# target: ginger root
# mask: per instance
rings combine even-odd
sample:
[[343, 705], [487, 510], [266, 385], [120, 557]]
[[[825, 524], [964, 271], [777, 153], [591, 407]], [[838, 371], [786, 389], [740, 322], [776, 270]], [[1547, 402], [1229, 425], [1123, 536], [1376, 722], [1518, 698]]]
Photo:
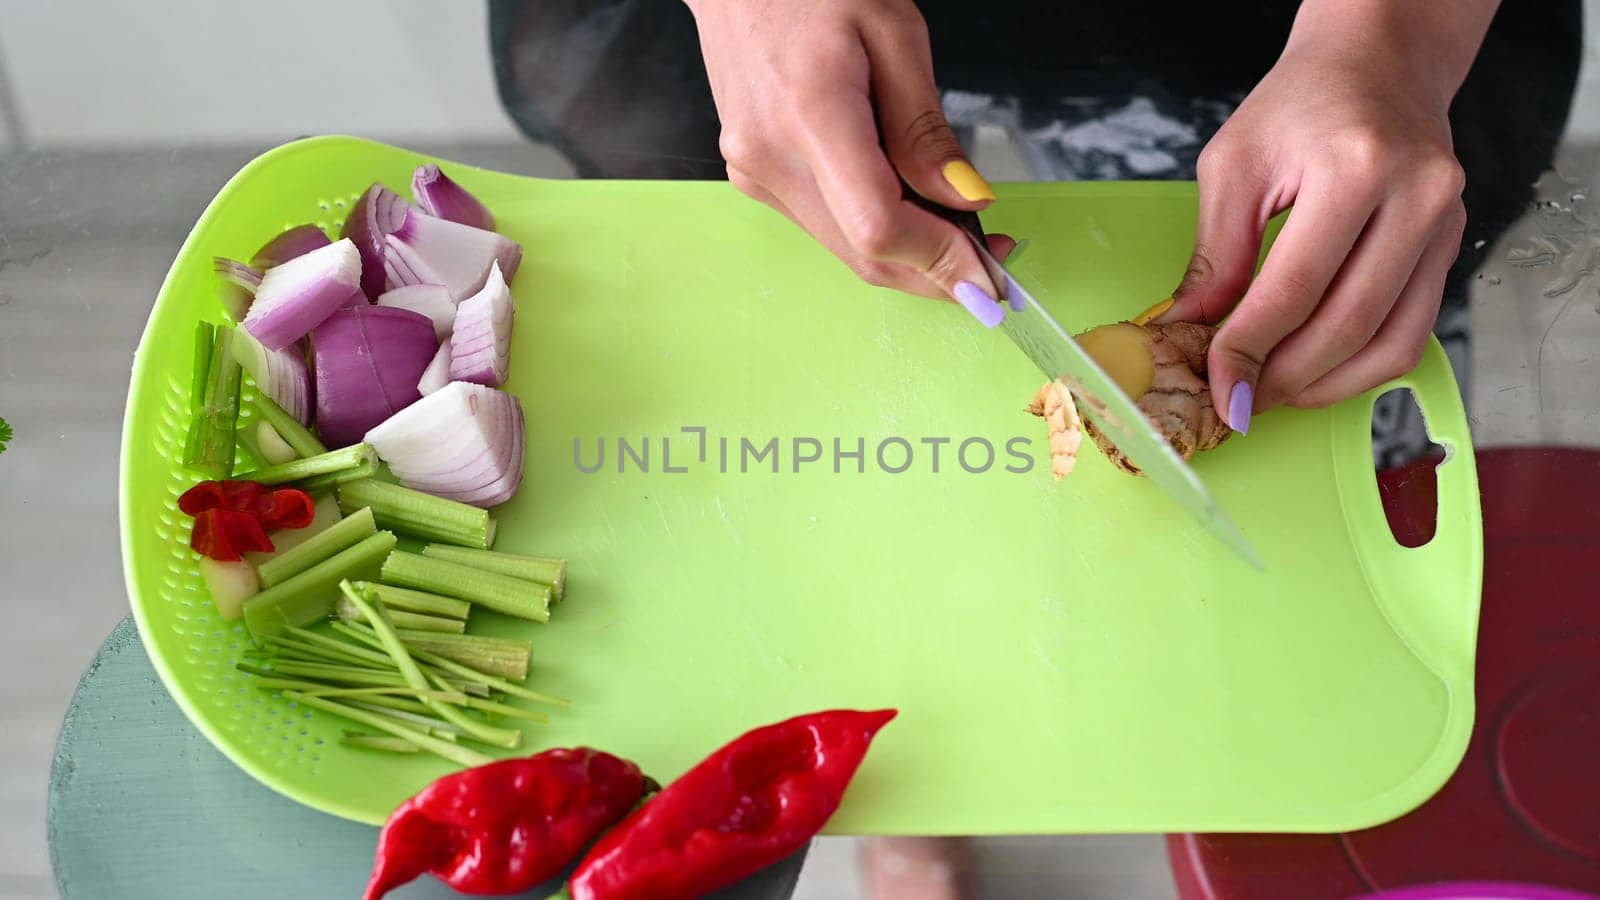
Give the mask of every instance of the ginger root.
[[[1206, 357], [1215, 328], [1203, 324], [1185, 323], [1137, 325], [1125, 322], [1095, 328], [1077, 338], [1085, 349], [1134, 401], [1184, 459], [1219, 445], [1232, 431], [1214, 411], [1206, 373]], [[1028, 410], [1046, 419], [1049, 430], [1053, 472], [1058, 479], [1072, 470], [1084, 429], [1115, 466], [1136, 475], [1141, 471], [1089, 420], [1080, 420], [1068, 388], [1057, 381], [1042, 386]]]

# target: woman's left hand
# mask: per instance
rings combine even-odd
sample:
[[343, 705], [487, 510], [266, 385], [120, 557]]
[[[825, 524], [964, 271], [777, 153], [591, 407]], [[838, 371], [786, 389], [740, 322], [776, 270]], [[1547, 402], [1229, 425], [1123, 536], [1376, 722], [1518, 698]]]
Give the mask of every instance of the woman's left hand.
[[[1427, 44], [1412, 28], [1436, 27], [1431, 18], [1415, 23], [1368, 3], [1339, 0], [1332, 11], [1325, 2], [1304, 5], [1284, 55], [1203, 150], [1198, 165], [1200, 208], [1194, 258], [1162, 321], [1217, 321], [1227, 317], [1210, 348], [1209, 369], [1217, 411], [1237, 430], [1247, 431], [1250, 414], [1284, 404], [1320, 407], [1362, 392], [1413, 369], [1421, 357], [1440, 305], [1445, 277], [1458, 252], [1466, 217], [1461, 197], [1465, 177], [1453, 153], [1447, 106], [1466, 69], [1433, 56], [1449, 39]], [[1251, 279], [1267, 220], [1290, 205], [1294, 208], [1253, 283]], [[1465, 55], [1468, 63], [1489, 22], [1485, 16]], [[1324, 19], [1332, 13], [1343, 18], [1338, 27]], [[1359, 21], [1364, 12], [1379, 18]]]

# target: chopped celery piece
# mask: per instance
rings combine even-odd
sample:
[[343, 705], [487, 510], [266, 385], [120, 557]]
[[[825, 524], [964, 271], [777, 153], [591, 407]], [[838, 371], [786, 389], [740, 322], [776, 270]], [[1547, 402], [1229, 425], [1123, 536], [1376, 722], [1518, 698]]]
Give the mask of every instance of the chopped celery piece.
[[337, 654], [349, 662], [388, 669], [393, 669], [393, 661], [386, 654], [374, 651], [364, 646], [347, 641], [336, 640], [301, 627], [287, 628], [285, 633], [304, 644], [319, 647], [330, 653]]
[[552, 589], [552, 600], [558, 602], [563, 599], [567, 565], [565, 559], [529, 556], [493, 550], [484, 550], [440, 544], [430, 544], [422, 548], [422, 555], [468, 565], [487, 571], [550, 585]]
[[527, 677], [531, 653], [531, 643], [527, 641], [478, 635], [437, 633], [399, 628], [396, 620], [398, 635], [409, 649], [422, 649], [469, 666], [477, 670], [521, 682]]
[[269, 423], [278, 434], [295, 452], [300, 457], [304, 458], [317, 456], [328, 452], [328, 448], [307, 428], [265, 395], [259, 392], [251, 404], [260, 420]]
[[294, 482], [294, 486], [310, 494], [318, 495], [332, 491], [340, 485], [348, 482], [370, 478], [377, 473], [379, 466], [376, 460], [365, 460], [354, 466], [313, 476]]
[[376, 529], [370, 510], [364, 509], [349, 516], [291, 549], [274, 555], [259, 565], [257, 570], [262, 584], [271, 588], [375, 534]]
[[348, 512], [365, 506], [372, 508], [379, 526], [421, 539], [484, 549], [493, 546], [495, 523], [486, 510], [463, 503], [437, 497], [402, 486], [370, 479], [342, 483], [338, 489], [341, 508]]
[[395, 535], [386, 531], [380, 531], [302, 572], [249, 598], [244, 605], [244, 619], [249, 632], [256, 637], [282, 633], [288, 626], [303, 626], [332, 615], [337, 597], [339, 580], [355, 578], [374, 579], [381, 569], [382, 563], [396, 545]]
[[497, 612], [539, 622], [548, 622], [551, 586], [479, 569], [470, 566], [403, 551], [395, 551], [386, 559], [380, 576], [387, 583], [434, 592], [470, 601]]
[[470, 610], [470, 603], [456, 598], [373, 582], [358, 582], [354, 585], [367, 596], [379, 600], [389, 612], [401, 611], [466, 620]]
[[[571, 707], [571, 700], [535, 692], [521, 685], [491, 674], [478, 671], [447, 658], [419, 648], [411, 651], [411, 655], [416, 659], [448, 674], [467, 680], [469, 685], [473, 683], [482, 683], [504, 693], [559, 707]], [[362, 641], [370, 646], [376, 646], [378, 642], [371, 629], [363, 625], [335, 622], [332, 627], [336, 630]]]
[[376, 464], [375, 452], [370, 444], [359, 443], [350, 446], [309, 457], [295, 459], [278, 465], [266, 466], [242, 477], [267, 485], [277, 485], [350, 469], [363, 463]]
[[215, 326], [205, 321], [196, 322], [195, 347], [191, 384], [191, 401], [190, 408], [191, 414], [197, 414], [203, 406], [206, 382], [209, 374], [215, 336]]
[[[349, 581], [341, 582], [340, 587], [345, 596], [361, 610], [374, 634], [394, 660], [400, 673], [408, 685], [419, 690], [428, 690], [430, 682], [412, 658], [390, 623], [381, 605], [375, 606], [362, 596]], [[455, 707], [438, 701], [424, 700], [425, 704], [443, 719], [461, 728], [463, 733], [478, 740], [508, 749], [514, 749], [521, 745], [522, 736], [520, 731], [489, 726], [466, 715]]]
[[389, 735], [373, 735], [346, 730], [341, 736], [340, 745], [393, 753], [415, 753], [423, 751], [420, 746], [406, 739]]
[[233, 328], [226, 326], [215, 326], [202, 402], [193, 417], [185, 447], [184, 465], [213, 479], [225, 479], [231, 475], [236, 449], [236, 432], [241, 386], [241, 370], [231, 351]]
[[[465, 634], [465, 620], [413, 613], [389, 608], [387, 612], [392, 622], [397, 628], [459, 636]], [[341, 598], [336, 608], [336, 615], [343, 621], [365, 621], [360, 610], [346, 598]]]
[[310, 707], [332, 713], [407, 740], [424, 749], [464, 766], [474, 767], [494, 762], [493, 758], [450, 742], [432, 736], [388, 718], [338, 702], [310, 696], [297, 691], [283, 690], [283, 696]]

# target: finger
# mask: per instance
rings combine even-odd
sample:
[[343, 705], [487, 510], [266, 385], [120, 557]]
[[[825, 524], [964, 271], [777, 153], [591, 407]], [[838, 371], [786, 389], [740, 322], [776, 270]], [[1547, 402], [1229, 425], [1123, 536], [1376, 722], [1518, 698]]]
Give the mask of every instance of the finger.
[[876, 122], [866, 98], [837, 94], [809, 104], [816, 113], [808, 119], [802, 136], [803, 149], [824, 204], [855, 254], [868, 261], [901, 263], [921, 272], [947, 296], [954, 297], [958, 284], [969, 283], [992, 299], [997, 292], [969, 240], [957, 226], [903, 199], [901, 182], [879, 145]]
[[992, 188], [968, 160], [945, 117], [936, 85], [926, 24], [913, 7], [907, 14], [873, 18], [862, 31], [871, 70], [871, 86], [884, 145], [890, 162], [910, 186], [923, 197], [953, 208], [977, 210], [996, 198]]
[[1253, 399], [1263, 364], [1276, 345], [1308, 320], [1367, 223], [1376, 204], [1369, 192], [1355, 191], [1333, 178], [1325, 177], [1302, 188], [1286, 224], [1268, 254], [1261, 271], [1215, 337], [1209, 350], [1208, 363], [1214, 402], [1225, 421], [1237, 431], [1247, 432], [1251, 412], [1266, 408]]
[[1273, 348], [1256, 386], [1255, 404], [1263, 409], [1275, 406], [1295, 395], [1364, 348], [1371, 341], [1415, 271], [1424, 252], [1445, 223], [1449, 208], [1428, 209], [1417, 197], [1403, 195], [1379, 207], [1308, 321]]
[[1198, 162], [1199, 206], [1194, 250], [1182, 280], [1172, 295], [1174, 304], [1155, 321], [1162, 323], [1181, 321], [1218, 322], [1236, 305], [1246, 290], [1257, 261], [1266, 222], [1281, 209], [1273, 207], [1271, 173], [1266, 160], [1258, 153], [1234, 150], [1228, 142], [1213, 140], [1203, 151]]
[[1415, 270], [1388, 317], [1366, 347], [1303, 390], [1289, 402], [1296, 406], [1307, 407], [1325, 406], [1357, 395], [1403, 375], [1414, 369], [1421, 358], [1437, 316], [1447, 275], [1459, 251], [1466, 218], [1464, 207], [1459, 202], [1422, 255]]
[[941, 300], [950, 300], [940, 288], [914, 269], [894, 263], [879, 263], [860, 258], [845, 239], [822, 201], [808, 175], [803, 172], [789, 178], [784, 193], [790, 198], [787, 202], [748, 173], [730, 165], [728, 171], [730, 182], [742, 192], [771, 207], [798, 225], [848, 266], [861, 279], [871, 284]]

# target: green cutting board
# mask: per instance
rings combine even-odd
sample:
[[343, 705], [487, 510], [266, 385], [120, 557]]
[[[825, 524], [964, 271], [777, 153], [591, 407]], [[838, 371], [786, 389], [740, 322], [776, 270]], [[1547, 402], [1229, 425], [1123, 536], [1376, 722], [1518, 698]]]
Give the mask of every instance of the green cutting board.
[[[526, 731], [529, 748], [586, 743], [634, 758], [664, 782], [740, 731], [804, 711], [841, 706], [899, 708], [831, 824], [831, 832], [948, 834], [1208, 830], [1339, 831], [1386, 821], [1423, 802], [1453, 771], [1469, 733], [1482, 537], [1467, 423], [1445, 357], [1436, 345], [1406, 379], [1450, 458], [1440, 468], [1438, 535], [1422, 549], [1401, 549], [1388, 534], [1376, 492], [1367, 433], [1374, 393], [1324, 411], [1275, 410], [1195, 466], [1265, 559], [1264, 573], [1237, 561], [1144, 481], [1120, 474], [1090, 449], [1067, 481], [1051, 480], [1042, 424], [1022, 411], [1042, 378], [999, 332], [983, 330], [958, 308], [866, 287], [786, 221], [721, 184], [545, 181], [445, 165], [527, 250], [512, 287], [518, 310], [509, 386], [528, 412], [527, 479], [514, 501], [498, 510], [501, 549], [571, 558], [570, 590], [547, 627], [482, 614], [473, 630], [531, 636], [537, 688], [575, 699], [572, 709]], [[404, 191], [420, 155], [347, 137], [290, 143], [253, 161], [215, 198], [176, 258], [138, 351], [123, 445], [122, 532], [131, 605], [156, 668], [183, 709], [223, 752], [272, 788], [330, 813], [373, 822], [448, 766], [429, 757], [393, 758], [335, 746], [342, 723], [256, 690], [230, 667], [248, 640], [240, 626], [220, 623], [196, 578], [175, 496], [191, 482], [172, 462], [181, 444], [194, 320], [218, 315], [210, 257], [245, 256], [282, 227], [310, 220], [335, 232], [348, 204], [374, 179]], [[1101, 183], [1003, 185], [986, 224], [1033, 241], [1019, 266], [1055, 290], [1043, 300], [1073, 329], [1126, 317], [1166, 294], [1181, 274], [1193, 236], [1194, 185]], [[630, 456], [619, 473], [616, 440], [649, 445], [647, 473]], [[777, 459], [743, 460], [774, 437]]]

